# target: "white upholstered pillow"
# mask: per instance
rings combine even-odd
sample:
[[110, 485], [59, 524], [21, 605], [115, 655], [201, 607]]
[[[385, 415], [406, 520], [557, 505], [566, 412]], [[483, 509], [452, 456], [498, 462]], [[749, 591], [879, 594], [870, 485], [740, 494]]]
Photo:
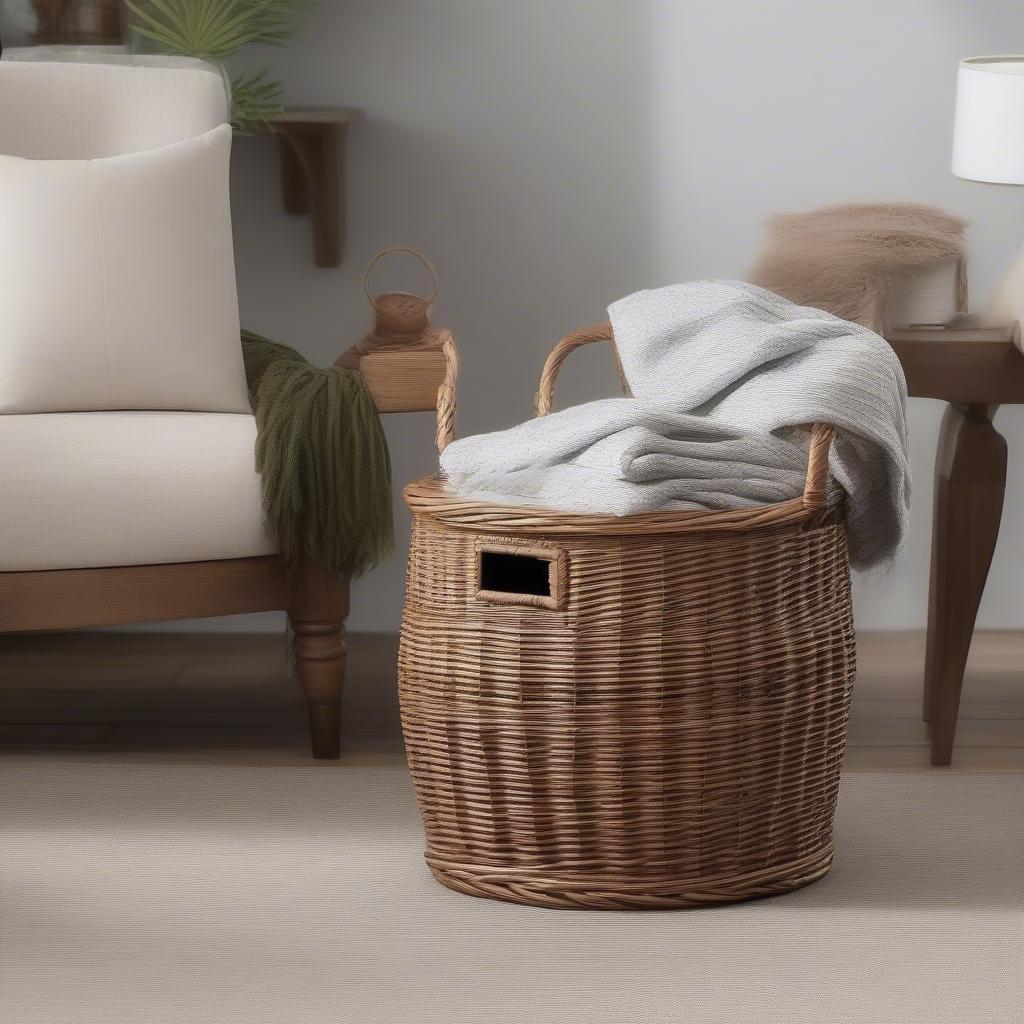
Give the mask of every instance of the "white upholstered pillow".
[[0, 155], [0, 413], [32, 413], [127, 409], [249, 412], [241, 350], [229, 201], [230, 127], [223, 125], [196, 138], [151, 151], [88, 161], [29, 160]]

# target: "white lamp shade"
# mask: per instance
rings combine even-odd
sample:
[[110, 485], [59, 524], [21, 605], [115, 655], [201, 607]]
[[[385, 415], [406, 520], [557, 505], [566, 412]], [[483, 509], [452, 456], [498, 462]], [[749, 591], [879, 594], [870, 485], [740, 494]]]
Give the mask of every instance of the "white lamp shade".
[[952, 168], [953, 175], [976, 181], [1024, 185], [1024, 56], [987, 56], [968, 58], [959, 63]]

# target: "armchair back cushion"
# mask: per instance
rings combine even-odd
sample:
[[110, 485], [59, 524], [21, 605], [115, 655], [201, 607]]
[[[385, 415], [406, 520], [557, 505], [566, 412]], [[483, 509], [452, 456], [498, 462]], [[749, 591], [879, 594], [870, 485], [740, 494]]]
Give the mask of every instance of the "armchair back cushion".
[[202, 136], [155, 150], [95, 160], [32, 160], [0, 155], [0, 377], [0, 414], [134, 409], [248, 413], [250, 409], [241, 350], [229, 200], [230, 128], [226, 123]]
[[230, 97], [222, 74], [212, 65], [190, 58], [128, 54], [121, 47], [37, 47], [6, 50], [0, 63], [0, 312], [0, 414], [120, 409], [172, 409], [223, 412], [249, 412], [239, 341], [228, 185], [230, 146]]
[[230, 101], [225, 81], [216, 67], [202, 61], [182, 57], [129, 55], [121, 47], [35, 47], [6, 50], [0, 63], [0, 153], [40, 160], [105, 158], [157, 148], [196, 137], [230, 119]]

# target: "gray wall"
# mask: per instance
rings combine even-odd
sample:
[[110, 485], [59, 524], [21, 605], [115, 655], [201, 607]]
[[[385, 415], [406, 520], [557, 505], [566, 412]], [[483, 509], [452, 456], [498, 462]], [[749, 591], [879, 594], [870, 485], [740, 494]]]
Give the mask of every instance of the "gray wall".
[[[267, 139], [241, 140], [235, 155], [235, 213], [244, 322], [254, 329], [291, 342], [315, 360], [328, 361], [367, 330], [370, 313], [361, 294], [361, 271], [377, 248], [406, 242], [435, 259], [443, 282], [435, 320], [456, 330], [464, 357], [460, 431], [468, 434], [526, 418], [540, 365], [554, 340], [573, 327], [602, 318], [606, 303], [637, 288], [703, 276], [744, 276], [766, 214], [848, 199], [904, 199], [936, 203], [969, 217], [974, 303], [981, 303], [1024, 235], [1024, 196], [1015, 189], [955, 181], [948, 171], [955, 66], [959, 56], [1024, 49], [1024, 5], [1006, 0], [514, 0], [324, 0], [305, 38], [285, 49], [249, 55], [251, 67], [269, 66], [285, 79], [290, 102], [356, 104], [368, 113], [349, 138], [349, 261], [337, 272], [312, 267], [308, 224], [281, 212], [273, 147]], [[930, 529], [931, 466], [940, 408], [913, 400], [910, 411], [917, 498], [907, 564], [859, 588], [861, 627], [914, 628], [924, 623]], [[986, 627], [1024, 627], [1018, 566], [1024, 553], [1024, 483], [1019, 452], [1011, 467], [1007, 515], [981, 619]], [[398, 510], [402, 548], [391, 562], [354, 586], [353, 629], [394, 630], [400, 615], [408, 516]], [[406, 482], [435, 468], [429, 415], [387, 418], [397, 482]], [[613, 387], [608, 361], [594, 352], [569, 364], [565, 400], [597, 397]], [[1006, 409], [998, 416], [1001, 429], [1024, 447], [1024, 410]], [[415, 286], [420, 280], [400, 266], [390, 283]]]

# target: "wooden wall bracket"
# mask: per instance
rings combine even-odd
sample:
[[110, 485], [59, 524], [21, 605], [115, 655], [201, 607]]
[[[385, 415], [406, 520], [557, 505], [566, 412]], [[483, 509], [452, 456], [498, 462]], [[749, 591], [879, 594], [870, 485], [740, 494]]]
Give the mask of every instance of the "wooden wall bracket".
[[312, 219], [314, 255], [316, 267], [339, 268], [344, 257], [345, 215], [345, 144], [348, 125], [362, 116], [361, 111], [346, 107], [292, 107], [271, 121], [271, 126], [277, 137], [280, 156], [284, 207], [290, 215], [309, 215]]

